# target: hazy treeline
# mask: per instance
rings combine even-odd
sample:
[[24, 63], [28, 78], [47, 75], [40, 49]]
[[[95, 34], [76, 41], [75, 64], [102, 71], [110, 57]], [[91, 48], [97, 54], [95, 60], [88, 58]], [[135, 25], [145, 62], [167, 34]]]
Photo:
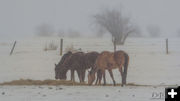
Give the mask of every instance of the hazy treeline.
[[[156, 24], [150, 24], [145, 26], [145, 32], [142, 33], [141, 29], [138, 25], [137, 23], [134, 23], [131, 17], [132, 16], [126, 15], [123, 11], [123, 9], [104, 9], [102, 10], [91, 16], [91, 17], [93, 20], [93, 25], [94, 25], [92, 29], [94, 33], [92, 33], [93, 36], [98, 37], [102, 37], [106, 34], [107, 34], [111, 35], [112, 39], [112, 41], [117, 43], [118, 44], [124, 44], [125, 41], [127, 37], [153, 37], [151, 38], [161, 37], [163, 34], [160, 26]], [[48, 24], [41, 24], [36, 27], [36, 35], [41, 36], [52, 36], [69, 37], [73, 37], [71, 38], [86, 36], [86, 34], [84, 34], [79, 31], [72, 28], [66, 29], [68, 30], [63, 29], [55, 30], [55, 29], [52, 25]], [[180, 29], [178, 30], [177, 31], [177, 36], [180, 37]]]

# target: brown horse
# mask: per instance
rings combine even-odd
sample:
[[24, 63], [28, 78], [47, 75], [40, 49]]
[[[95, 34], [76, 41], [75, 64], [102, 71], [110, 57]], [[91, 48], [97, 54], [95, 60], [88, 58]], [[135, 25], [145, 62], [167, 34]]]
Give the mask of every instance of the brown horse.
[[[99, 82], [101, 82], [101, 78], [103, 76], [104, 81], [104, 85], [106, 84], [105, 71], [106, 70], [108, 70], [111, 77], [113, 81], [113, 84], [116, 85], [116, 83], [114, 79], [112, 69], [118, 68], [121, 74], [122, 78], [122, 87], [125, 83], [126, 85], [127, 71], [129, 62], [129, 58], [128, 54], [123, 51], [117, 51], [113, 53], [114, 52], [103, 51], [105, 52], [103, 52], [98, 56], [95, 64], [95, 68], [94, 68], [89, 72], [88, 77], [88, 84], [91, 85], [95, 79], [95, 74], [96, 72], [101, 71], [102, 75], [101, 77], [101, 74], [98, 75], [98, 72], [97, 74], [99, 79]], [[123, 68], [124, 66], [124, 72], [123, 70], [122, 66]]]
[[[97, 57], [100, 54], [96, 52], [85, 53], [81, 52], [77, 52], [77, 53], [70, 54], [69, 52], [69, 54], [65, 54], [62, 58], [60, 62], [61, 63], [60, 65], [56, 65], [55, 73], [58, 80], [59, 79], [66, 79], [66, 74], [68, 70], [71, 70], [71, 80], [74, 81], [75, 81], [74, 77], [74, 73], [76, 70], [80, 81], [80, 82], [84, 82], [85, 77], [85, 73], [86, 69], [92, 68], [93, 67]], [[63, 59], [62, 61], [63, 57], [67, 57], [64, 60]]]
[[65, 59], [69, 58], [72, 54], [72, 52], [68, 51], [70, 52], [65, 53], [62, 57], [59, 63], [57, 64], [55, 64], [55, 79], [64, 79], [65, 80], [67, 78], [65, 74], [64, 76], [64, 74], [59, 72], [59, 71], [63, 71], [63, 68], [60, 68], [63, 66], [60, 66], [64, 63]]
[[[80, 66], [84, 64], [82, 61], [84, 57], [84, 53], [82, 52], [78, 52], [76, 53], [72, 53], [69, 55], [67, 55], [68, 53], [63, 56], [60, 62], [62, 64], [56, 65], [55, 69], [55, 73], [57, 78], [60, 79], [66, 80], [66, 74], [69, 69], [71, 72], [71, 80], [74, 81], [74, 73], [76, 70], [78, 75], [80, 82], [84, 81], [82, 79], [82, 75], [84, 75], [80, 72], [85, 69], [80, 68], [82, 67]], [[61, 62], [64, 56], [66, 57], [62, 63]]]

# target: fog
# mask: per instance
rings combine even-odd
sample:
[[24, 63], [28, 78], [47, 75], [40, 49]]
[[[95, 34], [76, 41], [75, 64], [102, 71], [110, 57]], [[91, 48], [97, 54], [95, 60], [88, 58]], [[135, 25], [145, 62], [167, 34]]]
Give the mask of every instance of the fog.
[[0, 39], [13, 39], [23, 37], [27, 37], [35, 35], [36, 32], [35, 29], [38, 25], [43, 24], [49, 24], [53, 26], [56, 31], [60, 30], [64, 30], [73, 29], [78, 31], [85, 35], [89, 35], [95, 33], [92, 28], [92, 15], [98, 13], [101, 9], [108, 8], [115, 8], [117, 9], [122, 7], [124, 12], [131, 16], [132, 20], [139, 26], [142, 32], [145, 36], [147, 35], [146, 28], [149, 25], [158, 25], [161, 29], [162, 37], [175, 37], [177, 34], [177, 30], [180, 29], [180, 21], [179, 23], [180, 14], [178, 11], [180, 8], [179, 3], [180, 5], [180, 0], [0, 0]]

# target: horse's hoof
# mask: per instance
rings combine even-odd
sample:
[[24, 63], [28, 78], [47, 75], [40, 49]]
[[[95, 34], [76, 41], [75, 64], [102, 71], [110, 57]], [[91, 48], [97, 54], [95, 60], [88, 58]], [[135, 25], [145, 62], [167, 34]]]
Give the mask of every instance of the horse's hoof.
[[114, 81], [113, 80], [113, 85], [116, 86], [116, 82]]
[[92, 86], [92, 84], [87, 84], [90, 86]]

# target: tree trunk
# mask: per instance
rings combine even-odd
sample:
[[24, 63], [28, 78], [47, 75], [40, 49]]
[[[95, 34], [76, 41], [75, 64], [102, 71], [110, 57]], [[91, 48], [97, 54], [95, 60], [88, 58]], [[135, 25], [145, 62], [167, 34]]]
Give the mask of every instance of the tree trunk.
[[115, 39], [113, 43], [114, 47], [114, 52], [116, 52], [116, 43]]
[[124, 41], [121, 39], [117, 39], [116, 41], [116, 45], [124, 45], [124, 43], [125, 39]]

